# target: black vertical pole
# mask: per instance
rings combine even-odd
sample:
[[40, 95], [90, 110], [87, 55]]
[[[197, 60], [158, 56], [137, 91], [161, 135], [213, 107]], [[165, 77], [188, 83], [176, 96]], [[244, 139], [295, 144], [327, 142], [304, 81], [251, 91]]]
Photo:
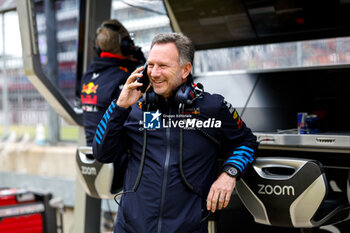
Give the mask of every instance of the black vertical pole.
[[78, 29], [78, 36], [77, 61], [76, 80], [75, 95], [77, 100], [80, 100], [80, 95], [81, 79], [84, 71], [84, 51], [85, 39], [84, 35], [85, 35], [86, 14], [86, 2], [85, 0], [81, 0], [80, 3], [79, 8]]
[[[56, 10], [55, 4], [55, 0], [44, 0], [44, 7], [46, 26], [47, 51], [47, 67], [48, 77], [55, 87], [59, 87], [59, 83], [58, 70], [59, 65], [57, 56], [58, 52], [57, 33]], [[59, 128], [60, 130], [59, 121], [59, 117], [57, 113], [49, 106], [49, 116], [48, 123], [49, 142], [53, 144], [57, 143], [59, 139]]]

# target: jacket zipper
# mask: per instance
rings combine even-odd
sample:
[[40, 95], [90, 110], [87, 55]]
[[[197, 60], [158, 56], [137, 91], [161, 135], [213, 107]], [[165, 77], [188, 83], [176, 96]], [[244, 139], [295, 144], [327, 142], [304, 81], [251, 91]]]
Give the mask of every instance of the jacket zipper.
[[161, 233], [162, 229], [162, 225], [164, 206], [165, 198], [167, 183], [168, 174], [170, 155], [170, 128], [167, 128], [166, 131], [166, 140], [167, 144], [166, 157], [164, 167], [164, 171], [162, 187], [161, 198], [160, 208], [158, 222], [158, 228], [157, 232], [160, 233]]

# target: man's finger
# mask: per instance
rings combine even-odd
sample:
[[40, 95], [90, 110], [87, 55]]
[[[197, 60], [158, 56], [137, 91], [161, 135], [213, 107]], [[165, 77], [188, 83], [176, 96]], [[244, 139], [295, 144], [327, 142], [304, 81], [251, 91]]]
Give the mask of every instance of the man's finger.
[[132, 72], [131, 74], [133, 74], [141, 72], [144, 68], [144, 66], [141, 66], [139, 67]]
[[143, 84], [138, 82], [134, 82], [130, 84], [128, 84], [127, 88], [133, 90], [137, 88], [138, 87], [142, 86]]
[[211, 188], [207, 198], [207, 209], [208, 211], [211, 210], [211, 200], [213, 196], [213, 191]]
[[225, 201], [223, 207], [226, 208], [228, 206], [232, 193], [233, 192], [228, 192], [227, 194], [226, 192]]
[[134, 73], [136, 74], [131, 74], [128, 78], [125, 84], [127, 85], [128, 84], [134, 83], [138, 77], [142, 77], [143, 75], [139, 73]]
[[217, 206], [218, 198], [220, 193], [219, 192], [215, 192], [211, 201], [211, 211], [214, 212], [215, 212]]
[[218, 209], [221, 210], [224, 205], [225, 199], [226, 201], [225, 196], [226, 196], [225, 193], [221, 192], [223, 193], [220, 193], [220, 195], [218, 205]]

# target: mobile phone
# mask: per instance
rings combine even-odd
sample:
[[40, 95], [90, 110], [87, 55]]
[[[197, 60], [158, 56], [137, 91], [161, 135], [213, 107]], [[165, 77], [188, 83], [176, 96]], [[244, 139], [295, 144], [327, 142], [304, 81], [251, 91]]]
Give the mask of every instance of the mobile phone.
[[137, 90], [142, 91], [140, 92], [145, 93], [145, 91], [146, 91], [148, 87], [150, 82], [149, 79], [148, 75], [147, 74], [147, 61], [144, 66], [144, 69], [140, 72], [144, 75], [143, 76], [136, 79], [137, 81], [138, 82], [143, 84], [143, 86], [139, 87], [137, 87]]

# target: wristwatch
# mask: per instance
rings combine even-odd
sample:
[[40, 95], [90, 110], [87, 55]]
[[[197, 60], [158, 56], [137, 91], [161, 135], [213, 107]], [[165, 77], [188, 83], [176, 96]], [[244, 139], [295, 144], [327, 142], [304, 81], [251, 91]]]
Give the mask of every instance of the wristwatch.
[[237, 177], [238, 175], [238, 171], [235, 167], [229, 166], [225, 166], [223, 170], [225, 172], [230, 176], [233, 177]]

